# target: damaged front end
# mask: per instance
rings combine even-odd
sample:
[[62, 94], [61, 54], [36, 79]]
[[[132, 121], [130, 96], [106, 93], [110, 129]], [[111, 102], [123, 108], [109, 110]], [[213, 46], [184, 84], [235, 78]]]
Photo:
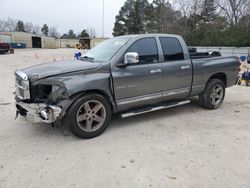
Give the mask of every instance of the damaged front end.
[[34, 123], [54, 123], [59, 117], [62, 110], [60, 107], [51, 105], [48, 105], [44, 103], [30, 103], [18, 102], [16, 103], [17, 113], [20, 114], [22, 116], [26, 117], [27, 120]]
[[20, 71], [16, 71], [15, 76], [16, 74], [16, 103], [17, 115], [19, 114], [22, 116], [26, 117], [27, 120], [36, 123], [53, 123], [61, 119], [65, 105], [68, 98], [67, 90], [65, 87], [64, 83], [53, 79], [54, 78], [48, 78], [32, 82], [30, 82], [29, 78], [24, 72]]

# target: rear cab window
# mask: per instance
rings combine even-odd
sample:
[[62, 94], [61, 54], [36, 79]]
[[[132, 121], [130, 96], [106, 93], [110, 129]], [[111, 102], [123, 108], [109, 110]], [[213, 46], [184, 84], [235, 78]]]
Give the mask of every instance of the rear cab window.
[[175, 61], [184, 60], [184, 55], [182, 47], [178, 39], [173, 37], [160, 37], [160, 40], [164, 56], [164, 61]]

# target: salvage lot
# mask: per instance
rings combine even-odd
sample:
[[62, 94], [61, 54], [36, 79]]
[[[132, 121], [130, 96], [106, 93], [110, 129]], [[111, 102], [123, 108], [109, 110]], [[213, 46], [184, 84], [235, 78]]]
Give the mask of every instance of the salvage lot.
[[192, 104], [125, 119], [114, 117], [108, 129], [99, 137], [89, 140], [82, 140], [68, 134], [64, 136], [61, 130], [45, 124], [32, 124], [19, 117], [15, 122], [14, 91], [14, 71], [17, 69], [45, 62], [72, 58], [75, 49], [40, 50], [32, 49], [16, 50], [14, 54], [0, 55], [0, 94], [0, 122], [0, 187], [125, 187], [210, 187], [250, 187], [250, 179], [250, 87], [237, 86], [227, 89], [226, 97], [224, 103], [218, 110], [210, 111], [203, 109], [196, 104], [198, 100], [194, 99]]

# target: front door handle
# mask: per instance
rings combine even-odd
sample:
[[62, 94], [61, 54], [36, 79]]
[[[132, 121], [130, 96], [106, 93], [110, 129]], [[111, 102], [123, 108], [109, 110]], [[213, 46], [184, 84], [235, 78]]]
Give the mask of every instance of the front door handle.
[[161, 73], [163, 71], [160, 69], [154, 69], [156, 70], [151, 70], [150, 73], [153, 74], [157, 73]]
[[189, 64], [188, 66], [181, 66], [182, 71], [183, 70], [190, 69], [190, 68]]

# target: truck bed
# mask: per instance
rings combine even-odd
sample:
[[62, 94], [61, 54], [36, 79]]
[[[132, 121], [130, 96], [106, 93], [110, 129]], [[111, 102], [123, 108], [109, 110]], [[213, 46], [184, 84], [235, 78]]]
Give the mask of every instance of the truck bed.
[[188, 50], [190, 54], [190, 58], [193, 59], [200, 59], [207, 58], [216, 57], [220, 57], [221, 55], [221, 53], [217, 51], [207, 52], [197, 52], [197, 49], [195, 48], [188, 48]]

